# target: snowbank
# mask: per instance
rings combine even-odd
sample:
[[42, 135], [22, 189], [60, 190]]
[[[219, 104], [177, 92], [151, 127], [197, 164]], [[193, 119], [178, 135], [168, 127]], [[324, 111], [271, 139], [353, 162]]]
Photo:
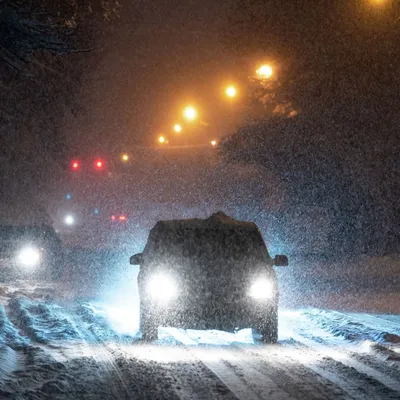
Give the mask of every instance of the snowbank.
[[396, 316], [397, 322], [392, 322], [383, 318], [378, 315], [360, 314], [348, 314], [337, 312], [330, 310], [312, 309], [302, 310], [302, 314], [321, 328], [335, 336], [360, 345], [362, 350], [375, 353], [381, 360], [396, 361], [400, 361], [400, 316]]
[[22, 337], [18, 333], [17, 329], [13, 325], [8, 318], [6, 314], [4, 306], [0, 303], [0, 347], [4, 346], [8, 346], [14, 349], [19, 349], [27, 345], [27, 341]]
[[26, 334], [32, 339], [41, 343], [49, 343], [53, 341], [64, 340], [79, 339], [80, 336], [69, 319], [62, 314], [60, 307], [55, 304], [48, 304], [34, 301], [23, 295], [13, 297], [9, 302], [9, 306], [19, 324]]

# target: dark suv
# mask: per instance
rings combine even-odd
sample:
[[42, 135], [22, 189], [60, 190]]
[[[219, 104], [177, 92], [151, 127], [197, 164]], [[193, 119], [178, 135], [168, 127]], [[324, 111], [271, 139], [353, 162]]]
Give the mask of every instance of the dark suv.
[[279, 293], [273, 265], [288, 265], [288, 257], [280, 255], [272, 259], [269, 255], [260, 232], [254, 223], [237, 221], [219, 212], [206, 219], [159, 221], [151, 231], [144, 252], [131, 257], [130, 264], [140, 265], [138, 280], [140, 300], [140, 315], [142, 336], [144, 340], [156, 340], [158, 326], [169, 326], [198, 329], [217, 329], [229, 331], [245, 328], [249, 328], [265, 342], [273, 343], [277, 341], [278, 329], [278, 305]]
[[37, 277], [49, 279], [55, 279], [60, 275], [63, 263], [63, 257], [61, 241], [57, 235], [53, 228], [45, 225], [41, 226], [3, 226], [0, 226], [0, 277], [5, 278], [11, 277], [28, 278]]

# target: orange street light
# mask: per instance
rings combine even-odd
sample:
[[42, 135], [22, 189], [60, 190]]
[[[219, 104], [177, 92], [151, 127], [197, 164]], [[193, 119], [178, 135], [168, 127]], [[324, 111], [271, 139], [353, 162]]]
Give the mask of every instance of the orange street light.
[[390, 0], [370, 0], [370, 4], [371, 3], [376, 6], [384, 6], [388, 4]]
[[166, 139], [165, 137], [161, 135], [160, 137], [159, 135], [158, 141], [161, 145], [162, 144], [166, 143]]
[[211, 146], [216, 147], [217, 145], [217, 141], [215, 140], [213, 140], [209, 143], [211, 143]]
[[129, 159], [129, 158], [128, 154], [123, 154], [121, 155], [121, 159], [123, 162], [127, 162]]
[[235, 86], [231, 85], [229, 86], [225, 89], [225, 93], [229, 98], [233, 98], [236, 97], [237, 93], [237, 90]]
[[188, 106], [183, 110], [183, 114], [184, 118], [190, 121], [192, 121], [196, 119], [197, 117], [197, 110], [192, 106]]
[[256, 74], [259, 79], [267, 79], [271, 78], [273, 74], [273, 70], [271, 66], [267, 64], [263, 64], [256, 70]]
[[180, 133], [182, 130], [182, 126], [179, 124], [175, 124], [173, 128], [176, 133]]

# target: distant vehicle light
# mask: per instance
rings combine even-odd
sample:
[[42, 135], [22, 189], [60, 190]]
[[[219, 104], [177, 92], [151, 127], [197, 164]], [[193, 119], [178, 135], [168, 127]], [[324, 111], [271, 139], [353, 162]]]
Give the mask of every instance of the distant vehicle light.
[[159, 273], [151, 277], [148, 283], [147, 287], [147, 291], [153, 300], [160, 302], [166, 302], [170, 301], [174, 297], [175, 297], [177, 293], [177, 289], [175, 281], [168, 275], [163, 273]]
[[158, 141], [160, 144], [164, 144], [166, 141], [165, 137], [164, 136], [160, 136], [158, 139]]
[[123, 162], [127, 162], [129, 160], [129, 156], [127, 154], [123, 154], [121, 157], [121, 158]]
[[37, 265], [39, 263], [40, 259], [40, 253], [38, 249], [31, 247], [26, 247], [21, 250], [18, 255], [18, 261], [23, 265], [29, 267], [33, 267]]
[[80, 165], [79, 161], [72, 161], [71, 165], [72, 169], [76, 171], [77, 170], [80, 168]]
[[254, 298], [257, 299], [261, 300], [265, 299], [269, 299], [273, 297], [273, 283], [272, 281], [265, 278], [260, 278], [254, 282], [250, 288], [249, 295]]
[[75, 221], [73, 216], [71, 215], [67, 215], [64, 220], [65, 224], [70, 226], [74, 224]]
[[112, 215], [111, 218], [112, 221], [115, 221], [116, 220], [116, 216], [114, 215]]
[[122, 215], [120, 215], [119, 218], [120, 221], [126, 221], [126, 216]]
[[102, 160], [96, 160], [95, 165], [97, 169], [103, 169], [104, 167], [104, 161]]

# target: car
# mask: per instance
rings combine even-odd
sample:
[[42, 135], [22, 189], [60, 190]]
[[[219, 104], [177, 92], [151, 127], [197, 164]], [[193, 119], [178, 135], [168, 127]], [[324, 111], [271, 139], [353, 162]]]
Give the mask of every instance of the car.
[[19, 226], [5, 225], [0, 225], [0, 275], [4, 278], [43, 278], [50, 280], [58, 278], [62, 271], [63, 261], [63, 254], [61, 241], [53, 228], [46, 225], [23, 225]]
[[159, 326], [167, 326], [197, 329], [217, 329], [227, 331], [235, 331], [239, 329], [252, 328], [254, 337], [268, 343], [276, 343], [278, 336], [278, 311], [279, 293], [276, 275], [272, 266], [288, 266], [288, 256], [278, 255], [272, 260], [259, 230], [255, 223], [238, 221], [218, 211], [207, 219], [190, 219], [159, 221], [151, 230], [143, 252], [132, 256], [129, 260], [131, 264], [140, 266], [138, 277], [138, 285], [140, 301], [140, 327], [143, 340], [157, 340]]

